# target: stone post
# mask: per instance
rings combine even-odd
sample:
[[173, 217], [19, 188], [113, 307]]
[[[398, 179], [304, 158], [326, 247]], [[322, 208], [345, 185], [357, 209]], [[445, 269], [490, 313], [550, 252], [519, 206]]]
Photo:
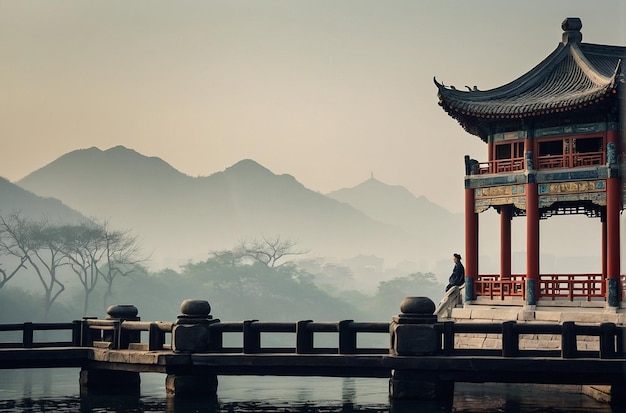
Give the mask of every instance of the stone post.
[[[90, 394], [126, 394], [139, 395], [140, 391], [140, 372], [89, 368], [81, 368], [79, 380], [81, 397]], [[140, 331], [134, 331], [124, 332], [120, 329], [115, 330], [103, 330], [102, 340], [110, 342], [110, 349], [127, 349], [130, 342], [140, 342]], [[112, 305], [107, 308], [107, 315], [104, 319], [117, 321], [120, 323], [124, 321], [139, 321], [138, 310], [134, 305]]]
[[[117, 342], [112, 343], [111, 349], [128, 349], [130, 343], [139, 343], [141, 340], [140, 331], [123, 331], [120, 327], [117, 336], [110, 330], [105, 330], [103, 333], [103, 341], [112, 341], [117, 337]], [[138, 310], [134, 305], [128, 304], [120, 304], [116, 305], [112, 305], [107, 308], [107, 313], [106, 320], [115, 320], [121, 323], [125, 321], [140, 321], [140, 317], [138, 317]]]
[[[209, 348], [209, 326], [220, 321], [210, 316], [211, 307], [207, 300], [199, 300], [187, 299], [182, 302], [180, 308], [181, 313], [177, 318], [172, 330], [172, 348], [175, 353], [199, 353], [206, 352]], [[169, 373], [166, 378], [166, 389], [168, 397], [194, 396], [206, 396], [215, 397], [217, 390], [217, 376], [213, 374], [192, 374], [188, 372]]]
[[182, 302], [180, 308], [181, 314], [178, 316], [172, 331], [172, 349], [176, 352], [203, 352], [207, 350], [209, 345], [209, 325], [220, 321], [210, 316], [211, 307], [208, 301], [187, 299]]
[[[434, 327], [438, 317], [433, 314], [435, 310], [435, 304], [428, 297], [406, 297], [400, 304], [401, 314], [392, 318], [390, 325], [390, 355], [395, 356], [426, 356], [436, 354], [441, 348], [441, 336]], [[389, 394], [392, 399], [417, 399], [428, 400], [453, 398], [454, 383], [439, 379], [430, 372], [424, 372], [411, 370], [393, 369], [389, 385]]]

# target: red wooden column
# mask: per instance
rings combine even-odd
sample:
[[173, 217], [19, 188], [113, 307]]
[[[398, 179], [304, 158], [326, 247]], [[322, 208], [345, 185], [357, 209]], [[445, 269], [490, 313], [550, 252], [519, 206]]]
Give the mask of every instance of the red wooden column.
[[609, 307], [615, 308], [619, 307], [620, 295], [620, 284], [619, 280], [620, 276], [620, 225], [621, 195], [621, 184], [619, 174], [619, 169], [617, 163], [617, 156], [619, 145], [619, 140], [617, 131], [607, 131], [607, 163], [609, 167], [606, 185], [607, 202], [606, 211], [606, 236], [607, 250], [606, 263], [607, 271], [606, 275], [607, 279], [607, 303]]
[[511, 221], [512, 217], [511, 210], [511, 206], [507, 205], [500, 208], [500, 276], [503, 278], [510, 278], [511, 274]]
[[535, 306], [538, 298], [537, 294], [539, 282], [539, 223], [538, 186], [534, 179], [534, 175], [529, 175], [529, 182], [525, 184], [526, 200], [526, 221], [527, 219], [526, 231], [526, 304], [530, 306]]
[[494, 149], [494, 145], [493, 136], [489, 136], [488, 141], [487, 147], [488, 151], [488, 159], [490, 163], [489, 164], [489, 173], [495, 173], [496, 171], [495, 165], [493, 162], [495, 159], [494, 152], [493, 154]]
[[478, 215], [475, 211], [474, 204], [474, 188], [465, 188], [465, 261], [465, 302], [473, 301], [475, 299], [474, 288], [474, 282], [478, 275], [478, 243], [479, 239], [478, 230]]
[[604, 281], [602, 288], [602, 294], [606, 297], [607, 288], [606, 282], [607, 278], [607, 234], [606, 211], [606, 207], [601, 216], [601, 223], [602, 227], [601, 240], [602, 245], [601, 254], [602, 264], [601, 262], [602, 274], [602, 278]]

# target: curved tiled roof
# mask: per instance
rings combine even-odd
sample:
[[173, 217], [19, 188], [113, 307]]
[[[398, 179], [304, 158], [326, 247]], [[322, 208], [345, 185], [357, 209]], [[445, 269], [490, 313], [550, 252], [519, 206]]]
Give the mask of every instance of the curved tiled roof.
[[563, 40], [549, 56], [528, 72], [512, 82], [494, 89], [482, 91], [476, 89], [467, 91], [445, 86], [435, 80], [435, 84], [438, 88], [439, 104], [469, 132], [485, 139], [484, 132], [476, 125], [484, 121], [503, 119], [519, 119], [575, 110], [596, 104], [617, 93], [618, 87], [623, 87], [624, 73], [622, 59], [626, 58], [626, 47], [611, 46], [581, 43], [582, 36], [580, 32], [581, 23], [579, 19], [568, 19], [562, 23], [564, 29]]

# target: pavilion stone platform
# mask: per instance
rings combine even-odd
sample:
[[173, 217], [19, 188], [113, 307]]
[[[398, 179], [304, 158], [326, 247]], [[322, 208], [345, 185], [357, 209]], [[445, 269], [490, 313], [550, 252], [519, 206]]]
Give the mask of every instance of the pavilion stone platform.
[[[547, 301], [539, 300], [534, 309], [528, 309], [523, 303], [512, 300], [494, 300], [478, 298], [474, 301], [452, 308], [449, 316], [439, 316], [438, 322], [452, 321], [465, 323], [469, 322], [482, 323], [513, 321], [520, 323], [553, 323], [574, 322], [578, 324], [598, 325], [602, 323], [614, 323], [618, 325], [626, 326], [626, 308], [622, 305], [617, 309], [607, 307], [604, 301]], [[493, 334], [469, 334], [461, 337], [454, 345], [458, 348], [490, 348], [495, 349], [500, 346], [500, 336]], [[542, 335], [534, 335], [529, 337], [520, 337], [520, 348], [529, 349], [560, 349], [560, 336]], [[578, 343], [578, 348], [582, 350], [598, 350], [599, 344], [597, 337], [581, 337]]]
[[[626, 326], [626, 309], [623, 302], [618, 309], [607, 307], [605, 301], [565, 301], [539, 300], [533, 311], [529, 310], [523, 303], [513, 299], [493, 300], [481, 297], [477, 297], [476, 301], [459, 305], [451, 310], [448, 317], [439, 317], [438, 322], [451, 321], [463, 323], [473, 322], [478, 323], [514, 321], [518, 323], [553, 323], [574, 322], [578, 324], [586, 324], [597, 325], [603, 323], [614, 323], [618, 325]], [[501, 348], [501, 338], [495, 334], [465, 334], [460, 336], [455, 342], [455, 348], [473, 348], [496, 349]], [[520, 349], [561, 349], [560, 336], [542, 335], [530, 335], [525, 338], [523, 334], [520, 338]], [[574, 389], [599, 401], [608, 403], [612, 401], [611, 386], [599, 385], [585, 385], [579, 386], [569, 385], [580, 389]], [[577, 343], [577, 348], [581, 350], [599, 350], [599, 344], [598, 337], [580, 337]]]

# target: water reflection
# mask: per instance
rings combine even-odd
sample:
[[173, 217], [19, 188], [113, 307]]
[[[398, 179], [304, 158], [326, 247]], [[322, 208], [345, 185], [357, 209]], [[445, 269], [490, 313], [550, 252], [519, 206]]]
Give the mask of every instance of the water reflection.
[[469, 406], [454, 406], [452, 401], [447, 402], [401, 401], [391, 401], [387, 404], [362, 406], [351, 403], [334, 404], [321, 400], [304, 402], [298, 401], [284, 401], [280, 403], [269, 403], [261, 401], [244, 401], [223, 403], [216, 398], [155, 399], [149, 398], [91, 396], [82, 398], [76, 397], [67, 398], [37, 399], [26, 398], [8, 401], [0, 401], [0, 412], [79, 412], [83, 413], [118, 412], [155, 412], [178, 413], [204, 412], [211, 413], [223, 413], [238, 412], [242, 413], [265, 412], [320, 413], [413, 413], [417, 412], [424, 413], [625, 413], [622, 408], [587, 406], [568, 407], [567, 402], [560, 406], [525, 404], [518, 401], [507, 401], [498, 406], [483, 407], [479, 405]]
[[160, 374], [142, 374], [141, 394], [79, 396], [78, 369], [51, 369], [41, 370], [0, 371], [0, 412], [156, 412], [179, 413], [197, 412], [220, 413], [236, 412], [353, 413], [529, 413], [626, 413], [623, 408], [600, 403], [580, 393], [574, 388], [569, 389], [565, 386], [540, 387], [527, 385], [456, 384], [454, 400], [446, 401], [401, 401], [388, 399], [388, 382], [384, 379], [370, 379], [306, 377], [219, 377], [218, 397], [182, 398], [167, 398], [165, 394], [165, 376]]

